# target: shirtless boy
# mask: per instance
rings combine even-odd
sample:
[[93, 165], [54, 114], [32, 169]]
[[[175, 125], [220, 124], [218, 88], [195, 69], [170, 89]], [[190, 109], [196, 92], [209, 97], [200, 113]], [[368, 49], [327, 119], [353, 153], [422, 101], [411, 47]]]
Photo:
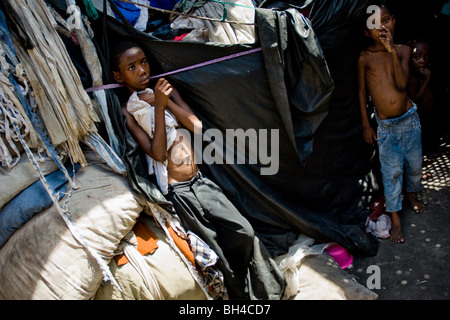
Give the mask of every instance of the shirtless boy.
[[[246, 280], [249, 263], [252, 256], [254, 232], [250, 224], [224, 195], [218, 186], [201, 174], [194, 160], [194, 154], [190, 140], [178, 136], [174, 143], [167, 149], [167, 142], [165, 116], [166, 109], [173, 115], [180, 124], [190, 131], [201, 130], [202, 124], [179, 94], [166, 79], [161, 78], [157, 82], [153, 93], [147, 93], [138, 95], [140, 99], [154, 107], [154, 129], [152, 138], [138, 123], [132, 114], [127, 110], [127, 102], [121, 107], [126, 119], [127, 127], [145, 153], [158, 162], [166, 164], [168, 176], [168, 192], [166, 196], [173, 204], [176, 211], [185, 227], [203, 239], [217, 254], [219, 258], [217, 265], [224, 275], [224, 282], [231, 299], [245, 299], [249, 298]], [[149, 85], [150, 67], [144, 52], [139, 46], [131, 42], [123, 42], [116, 46], [113, 56], [116, 61], [114, 75], [116, 81], [125, 85], [130, 94], [146, 90]]]
[[[424, 211], [424, 205], [416, 199], [416, 193], [422, 189], [421, 181], [422, 171], [421, 128], [416, 106], [408, 99], [407, 90], [409, 71], [408, 67], [411, 51], [409, 46], [395, 44], [393, 40], [395, 19], [386, 6], [380, 6], [380, 17], [381, 24], [379, 29], [366, 29], [365, 35], [372, 40], [372, 44], [360, 54], [358, 62], [358, 74], [359, 96], [364, 141], [372, 145], [377, 141], [379, 150], [382, 177], [386, 202], [386, 211], [390, 214], [392, 222], [391, 233], [391, 240], [400, 243], [404, 242], [399, 213], [402, 209], [402, 200], [403, 178], [405, 173], [406, 191], [405, 199], [417, 214]], [[370, 95], [376, 110], [375, 114], [378, 126], [376, 135], [369, 122], [367, 111], [368, 94]]]

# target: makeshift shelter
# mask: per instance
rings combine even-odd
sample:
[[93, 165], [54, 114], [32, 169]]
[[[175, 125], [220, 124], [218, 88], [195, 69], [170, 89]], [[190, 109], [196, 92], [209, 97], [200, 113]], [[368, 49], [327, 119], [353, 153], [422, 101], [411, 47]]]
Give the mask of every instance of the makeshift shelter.
[[[260, 9], [255, 12], [259, 42], [254, 44], [228, 44], [163, 41], [135, 30], [129, 25], [118, 24], [117, 20], [109, 20], [107, 30], [100, 29], [96, 34], [106, 36], [110, 40], [130, 35], [148, 51], [151, 58], [153, 74], [169, 72], [261, 46], [262, 51], [168, 76], [202, 121], [205, 129], [214, 128], [225, 134], [226, 129], [279, 129], [279, 167], [275, 175], [260, 175], [261, 164], [249, 164], [248, 147], [245, 165], [226, 164], [225, 158], [227, 150], [223, 151], [223, 164], [202, 167], [224, 190], [243, 215], [249, 218], [265, 244], [277, 253], [287, 250], [294, 238], [285, 235], [303, 233], [321, 241], [335, 241], [351, 250], [376, 253], [376, 242], [371, 241], [359, 225], [364, 220], [362, 215], [372, 190], [377, 188], [376, 182], [371, 179], [369, 151], [361, 140], [356, 87], [356, 62], [361, 43], [355, 26], [360, 26], [366, 2], [344, 2], [341, 6], [333, 7], [325, 2], [315, 1], [311, 24], [295, 9], [281, 11]], [[144, 177], [143, 171], [137, 172], [139, 160], [130, 159], [137, 176]], [[316, 37], [313, 24], [316, 19], [318, 31], [324, 31]], [[328, 50], [330, 59], [326, 59], [322, 49]], [[154, 200], [164, 203], [164, 199], [155, 196]], [[346, 57], [345, 61], [334, 61], [339, 57]], [[340, 46], [343, 39], [350, 45]], [[267, 149], [272, 150], [270, 142]], [[337, 36], [346, 38], [337, 40]]]
[[[265, 1], [254, 12], [254, 30], [254, 42], [241, 42], [237, 36], [229, 43], [165, 40], [135, 28], [111, 1], [96, 1], [88, 7], [81, 4], [84, 20], [70, 20], [75, 16], [61, 17], [75, 1], [32, 2], [23, 0], [19, 2], [6, 1], [0, 6], [6, 17], [4, 36], [12, 32], [19, 62], [29, 67], [25, 71], [40, 111], [24, 112], [30, 119], [42, 117], [34, 122], [40, 138], [35, 144], [44, 147], [70, 183], [70, 190], [63, 200], [68, 211], [53, 197], [48, 208], [36, 210], [18, 225], [0, 249], [1, 298], [83, 298], [200, 299], [209, 297], [208, 283], [182, 249], [180, 241], [186, 246], [186, 233], [153, 179], [147, 175], [145, 156], [127, 130], [120, 108], [121, 98], [120, 88], [95, 90], [88, 95], [82, 90], [111, 83], [109, 50], [119, 38], [131, 37], [143, 47], [150, 56], [153, 75], [165, 74], [203, 122], [205, 131], [215, 128], [216, 139], [203, 139], [203, 150], [214, 150], [215, 163], [201, 165], [201, 170], [219, 185], [227, 196], [256, 230], [254, 262], [249, 280], [253, 299], [293, 298], [300, 289], [285, 279], [299, 278], [299, 259], [307, 254], [321, 256], [328, 243], [335, 242], [353, 252], [376, 254], [377, 242], [363, 228], [366, 217], [366, 207], [377, 188], [370, 164], [370, 151], [365, 148], [361, 136], [356, 89], [356, 61], [362, 41], [358, 29], [364, 18], [367, 1], [299, 1], [294, 4]], [[139, 221], [157, 231], [157, 238], [164, 242], [155, 251], [159, 257], [145, 253], [145, 262], [133, 249], [138, 241], [132, 232]], [[232, 141], [233, 161], [226, 161], [231, 147], [216, 137], [226, 137], [227, 130], [255, 131], [259, 140], [266, 138], [265, 158], [262, 149], [252, 154], [250, 144]], [[343, 294], [328, 295], [333, 298], [376, 298], [375, 294], [353, 282], [342, 281]], [[7, 202], [40, 178], [45, 192], [52, 193], [41, 167], [34, 160], [34, 168], [39, 173], [12, 192]], [[60, 161], [64, 155], [83, 166], [72, 177]], [[125, 251], [128, 247], [128, 259], [141, 268], [120, 267], [113, 257]], [[45, 28], [28, 28], [20, 22], [24, 19], [41, 21]], [[170, 272], [156, 262], [171, 259], [178, 267]], [[3, 71], [10, 70], [15, 54], [8, 52], [9, 60], [2, 65]], [[29, 251], [37, 252], [42, 243], [47, 243], [40, 255], [30, 256]], [[58, 61], [63, 61], [72, 74], [68, 78]], [[16, 91], [7, 94], [10, 100], [24, 90], [16, 86]], [[52, 34], [47, 38], [32, 38], [41, 32]], [[145, 212], [154, 217], [157, 225], [140, 213]], [[13, 274], [23, 274], [14, 281], [5, 281]], [[262, 169], [276, 168], [268, 175], [261, 175]], [[239, 164], [237, 154], [245, 153], [244, 162]], [[81, 22], [81, 27], [72, 29], [68, 24]], [[80, 149], [78, 142], [83, 142], [90, 151]], [[55, 226], [52, 232], [45, 233], [46, 226]], [[185, 280], [182, 287], [178, 286], [177, 277]], [[113, 284], [101, 287], [102, 279]], [[11, 81], [21, 75], [11, 72]], [[338, 269], [341, 279], [349, 276]], [[62, 56], [53, 56], [55, 48]], [[11, 179], [9, 171], [2, 179]], [[63, 53], [70, 51], [70, 61]], [[33, 160], [31, 149], [26, 155]], [[26, 99], [13, 105], [26, 104]], [[86, 272], [72, 273], [77, 268]]]

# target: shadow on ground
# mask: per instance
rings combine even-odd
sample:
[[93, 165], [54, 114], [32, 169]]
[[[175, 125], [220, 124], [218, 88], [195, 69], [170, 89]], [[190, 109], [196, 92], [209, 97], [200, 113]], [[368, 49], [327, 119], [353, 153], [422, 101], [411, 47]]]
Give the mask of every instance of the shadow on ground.
[[450, 242], [450, 136], [445, 136], [436, 150], [424, 156], [424, 189], [419, 195], [419, 199], [427, 205], [424, 213], [416, 214], [406, 205], [401, 215], [405, 243], [397, 244], [388, 239], [381, 239], [377, 255], [372, 257], [362, 256], [355, 256], [352, 267], [348, 272], [354, 276], [359, 283], [367, 286], [379, 295], [379, 300], [450, 300], [450, 279], [449, 275], [450, 261], [449, 252]]

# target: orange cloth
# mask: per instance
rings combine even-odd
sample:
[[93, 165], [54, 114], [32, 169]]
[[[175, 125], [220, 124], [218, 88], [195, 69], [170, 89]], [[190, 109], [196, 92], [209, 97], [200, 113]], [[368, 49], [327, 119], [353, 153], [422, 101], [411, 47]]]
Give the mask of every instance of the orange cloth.
[[[140, 255], [153, 254], [158, 247], [157, 240], [158, 242], [158, 237], [150, 228], [146, 223], [138, 219], [133, 229], [137, 239], [137, 250], [142, 254]], [[129, 261], [125, 255], [121, 254], [114, 257], [116, 261], [118, 266], [128, 263]]]
[[[158, 239], [157, 235], [154, 233], [146, 223], [138, 219], [133, 229], [137, 239], [137, 249], [142, 255], [154, 253], [158, 247], [157, 243]], [[168, 229], [170, 235], [174, 241], [176, 245], [182, 253], [194, 267], [196, 267], [194, 255], [187, 241], [180, 237], [172, 228], [169, 223], [166, 222], [166, 226]], [[127, 258], [124, 254], [114, 256], [118, 266], [124, 265], [130, 261]]]
[[166, 222], [166, 226], [172, 238], [179, 249], [188, 260], [196, 268], [194, 255], [187, 241], [178, 236], [178, 235], [172, 228], [169, 224], [170, 223]]

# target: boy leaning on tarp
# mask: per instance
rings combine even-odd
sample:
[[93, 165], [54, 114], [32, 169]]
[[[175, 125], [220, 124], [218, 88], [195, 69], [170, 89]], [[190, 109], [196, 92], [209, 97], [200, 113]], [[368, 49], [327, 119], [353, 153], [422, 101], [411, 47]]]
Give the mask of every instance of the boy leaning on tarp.
[[155, 173], [160, 190], [172, 203], [184, 226], [202, 238], [219, 256], [217, 265], [224, 275], [224, 281], [231, 299], [249, 299], [246, 279], [249, 263], [252, 257], [254, 230], [250, 224], [225, 196], [217, 185], [201, 174], [194, 160], [194, 154], [189, 139], [183, 139], [177, 129], [183, 126], [193, 132], [202, 128], [202, 124], [179, 94], [166, 79], [159, 78], [153, 90], [149, 89], [150, 66], [144, 51], [136, 43], [125, 41], [118, 44], [113, 50], [114, 67], [113, 74], [115, 80], [127, 88], [130, 96], [127, 102], [121, 106], [126, 119], [127, 127], [140, 146], [148, 156], [149, 172]]

